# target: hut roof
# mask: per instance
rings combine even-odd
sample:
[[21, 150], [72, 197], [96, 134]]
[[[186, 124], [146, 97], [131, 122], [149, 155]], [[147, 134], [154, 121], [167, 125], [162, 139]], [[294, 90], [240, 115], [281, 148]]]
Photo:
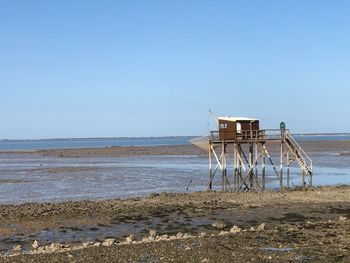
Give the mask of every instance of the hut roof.
[[219, 120], [230, 121], [234, 122], [239, 121], [258, 121], [258, 119], [243, 117], [237, 117], [223, 116], [225, 117], [220, 117], [218, 118]]

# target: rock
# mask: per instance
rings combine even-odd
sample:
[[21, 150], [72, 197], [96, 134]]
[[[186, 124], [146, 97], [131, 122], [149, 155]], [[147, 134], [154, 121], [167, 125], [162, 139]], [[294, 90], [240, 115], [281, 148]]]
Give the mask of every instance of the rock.
[[181, 239], [183, 237], [183, 233], [179, 232], [178, 232], [176, 236], [176, 238]]
[[22, 246], [20, 245], [16, 245], [13, 247], [13, 251], [17, 252], [21, 252], [22, 250]]
[[216, 221], [212, 223], [212, 226], [219, 229], [224, 229], [226, 227], [226, 223], [220, 221]]
[[150, 237], [155, 238], [157, 235], [157, 233], [155, 229], [150, 229], [149, 234]]
[[32, 244], [32, 248], [34, 249], [38, 249], [39, 245], [37, 240], [34, 240]]
[[46, 249], [45, 251], [46, 247], [38, 247], [37, 252], [40, 253], [45, 253], [46, 251]]
[[135, 242], [135, 235], [132, 234], [126, 238], [126, 242], [129, 244], [131, 244], [134, 240]]
[[252, 230], [252, 232], [256, 230], [254, 228], [253, 225], [250, 229], [251, 232]]
[[97, 247], [101, 245], [101, 243], [100, 242], [96, 242], [91, 246]]
[[339, 220], [340, 222], [344, 222], [347, 221], [347, 217], [343, 216], [339, 216]]
[[206, 236], [208, 234], [205, 232], [201, 232], [200, 235], [202, 237]]
[[230, 233], [229, 231], [220, 231], [219, 235], [218, 233], [219, 236], [226, 235]]
[[94, 244], [91, 242], [85, 242], [81, 245], [84, 247], [88, 247]]
[[242, 229], [239, 227], [235, 225], [230, 229], [230, 233], [235, 233], [233, 234], [240, 233]]
[[185, 239], [192, 237], [192, 236], [186, 233], [181, 237]]
[[143, 237], [141, 241], [142, 242], [149, 242], [149, 238], [147, 237]]
[[56, 243], [52, 243], [50, 246], [46, 246], [45, 249], [47, 251], [51, 252], [55, 252], [63, 247], [62, 246], [62, 245]]
[[259, 231], [261, 231], [265, 230], [266, 226], [266, 225], [267, 224], [263, 223], [261, 224], [257, 227], [258, 232]]
[[159, 235], [158, 240], [168, 240], [169, 238], [169, 237], [166, 233], [165, 235], [160, 236]]
[[108, 247], [114, 244], [116, 240], [113, 238], [108, 238], [107, 240], [106, 238], [102, 244], [103, 246], [107, 246]]

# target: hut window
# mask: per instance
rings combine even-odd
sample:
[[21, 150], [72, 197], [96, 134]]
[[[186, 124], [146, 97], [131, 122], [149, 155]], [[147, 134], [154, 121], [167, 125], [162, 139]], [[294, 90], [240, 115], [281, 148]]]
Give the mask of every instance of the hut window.
[[225, 129], [227, 128], [227, 123], [221, 123], [220, 126], [220, 128]]

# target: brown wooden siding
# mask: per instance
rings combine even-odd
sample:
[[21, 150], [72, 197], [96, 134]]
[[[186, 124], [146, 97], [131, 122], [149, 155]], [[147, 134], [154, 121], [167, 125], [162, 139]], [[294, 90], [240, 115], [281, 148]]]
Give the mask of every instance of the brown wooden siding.
[[[251, 121], [239, 121], [237, 122], [241, 124], [241, 129], [242, 133], [241, 133], [237, 133], [236, 128], [236, 122], [232, 121], [223, 120], [219, 120], [219, 136], [220, 140], [234, 140], [238, 137], [239, 137], [243, 134], [247, 135], [248, 134], [243, 132], [252, 130], [255, 131], [260, 129], [259, 125], [259, 121], [253, 121], [251, 124]], [[222, 128], [222, 124], [226, 124], [226, 128]], [[249, 139], [247, 138], [241, 138], [244, 139]], [[248, 136], [243, 136], [246, 137]]]
[[[219, 120], [219, 136], [220, 140], [234, 140], [236, 135], [236, 122], [221, 120]], [[222, 128], [222, 124], [226, 124], [227, 126], [226, 128]]]

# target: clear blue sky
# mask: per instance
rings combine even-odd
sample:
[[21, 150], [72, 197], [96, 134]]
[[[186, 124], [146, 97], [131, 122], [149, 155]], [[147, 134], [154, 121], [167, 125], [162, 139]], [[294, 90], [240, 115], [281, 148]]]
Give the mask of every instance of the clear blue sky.
[[188, 1], [145, 1], [94, 1], [80, 0], [58, 1], [36, 0], [30, 1], [0, 0], [0, 138], [104, 137], [111, 136], [138, 136], [193, 135], [206, 134], [208, 130], [209, 108], [219, 115], [259, 117], [264, 128], [277, 128], [282, 119], [293, 132], [350, 132], [350, 1], [267, 1]]

